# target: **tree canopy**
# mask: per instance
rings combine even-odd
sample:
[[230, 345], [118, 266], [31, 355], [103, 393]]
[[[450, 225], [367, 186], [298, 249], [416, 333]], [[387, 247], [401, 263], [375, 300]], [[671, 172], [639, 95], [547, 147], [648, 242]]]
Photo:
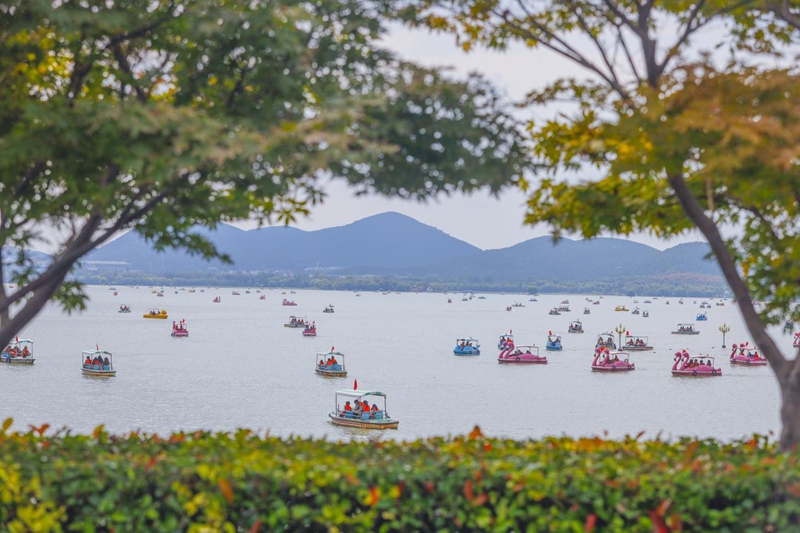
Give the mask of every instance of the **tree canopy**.
[[[750, 332], [776, 372], [784, 394], [782, 443], [785, 448], [800, 441], [800, 359], [787, 360], [766, 331], [766, 325], [800, 317], [800, 248], [798, 242], [800, 218], [800, 76], [794, 60], [800, 38], [800, 6], [796, 2], [753, 0], [696, 0], [689, 2], [666, 0], [384, 0], [383, 5], [393, 15], [413, 25], [453, 34], [465, 52], [481, 46], [502, 51], [513, 43], [533, 49], [544, 48], [586, 69], [586, 77], [557, 79], [543, 89], [533, 90], [519, 106], [561, 105], [555, 117], [528, 123], [527, 131], [537, 159], [540, 179], [520, 184], [530, 192], [526, 222], [550, 224], [556, 237], [566, 231], [590, 238], [604, 232], [623, 234], [645, 232], [667, 238], [697, 227], [707, 239], [740, 308]], [[599, 170], [600, 179], [584, 179], [587, 168]], [[755, 300], [767, 303], [759, 313]]]
[[[220, 222], [248, 218], [264, 222], [289, 222], [325, 197], [320, 178], [331, 176], [349, 181], [358, 191], [417, 199], [486, 187], [495, 192], [517, 180], [528, 163], [515, 121], [489, 83], [477, 75], [462, 83], [441, 72], [403, 61], [377, 44], [384, 32], [381, 16], [370, 4], [356, 0], [57, 0], [0, 0], [0, 246], [3, 250], [0, 278], [18, 284], [12, 293], [0, 287], [0, 345], [5, 345], [53, 296], [69, 310], [84, 306], [85, 295], [67, 276], [78, 259], [122, 230], [133, 227], [160, 248], [182, 247], [207, 257], [218, 256], [217, 250], [190, 228], [196, 224], [212, 227]], [[56, 234], [59, 250], [45, 270], [38, 269], [27, 252], [32, 244]]]

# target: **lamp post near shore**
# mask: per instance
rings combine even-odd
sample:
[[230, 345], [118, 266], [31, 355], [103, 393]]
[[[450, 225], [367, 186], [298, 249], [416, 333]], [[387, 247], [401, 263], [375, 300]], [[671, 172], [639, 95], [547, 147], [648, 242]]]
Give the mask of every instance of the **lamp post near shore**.
[[625, 327], [621, 322], [615, 329], [615, 330], [618, 334], [619, 339], [618, 350], [622, 350], [622, 345], [621, 338], [622, 334], [626, 331]]
[[725, 323], [719, 327], [719, 331], [722, 332], [723, 338], [722, 348], [725, 348], [725, 335], [730, 331], [730, 327]]

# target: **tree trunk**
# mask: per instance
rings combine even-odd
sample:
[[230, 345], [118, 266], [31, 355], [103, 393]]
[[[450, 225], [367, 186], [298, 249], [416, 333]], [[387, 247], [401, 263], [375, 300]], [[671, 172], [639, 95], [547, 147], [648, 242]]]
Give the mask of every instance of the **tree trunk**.
[[800, 384], [795, 380], [790, 379], [785, 382], [781, 381], [782, 404], [781, 409], [781, 413], [782, 429], [779, 442], [779, 448], [783, 451], [790, 452], [795, 450], [800, 442]]

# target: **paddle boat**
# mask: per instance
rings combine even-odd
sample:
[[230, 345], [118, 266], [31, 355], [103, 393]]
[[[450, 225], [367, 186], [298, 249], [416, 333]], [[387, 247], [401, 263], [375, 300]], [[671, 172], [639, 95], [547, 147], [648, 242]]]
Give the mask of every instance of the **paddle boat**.
[[635, 309], [630, 313], [633, 315], [640, 315], [640, 311], [639, 307], [635, 307]]
[[357, 297], [361, 297], [361, 294], [360, 293], [356, 293], [355, 296]]
[[336, 351], [333, 346], [329, 352], [317, 352], [315, 361], [317, 361], [315, 372], [320, 375], [330, 377], [346, 377], [347, 373], [344, 362], [344, 354]]
[[794, 322], [790, 320], [786, 322], [784, 326], [784, 331], [790, 333], [794, 330]]
[[82, 374], [95, 377], [113, 377], [117, 374], [113, 367], [113, 357], [110, 352], [103, 350], [95, 349], [97, 350], [84, 350], [82, 353]]
[[722, 376], [722, 369], [714, 367], [714, 358], [709, 356], [701, 357], [692, 357], [685, 349], [681, 352], [675, 352], [675, 362], [672, 368], [672, 374], [676, 376]]
[[568, 333], [579, 334], [583, 334], [584, 332], [582, 324], [579, 320], [571, 321], [568, 327]]
[[561, 351], [562, 349], [561, 337], [559, 335], [555, 335], [551, 332], [549, 332], [545, 348], [548, 351]]
[[311, 322], [313, 323], [306, 323], [304, 330], [302, 333], [303, 336], [310, 337], [314, 337], [318, 334], [317, 333], [315, 322]]
[[506, 312], [507, 311], [509, 312], [513, 310], [513, 307], [509, 306], [507, 306], [506, 308]]
[[251, 294], [251, 291], [250, 290], [246, 290], [245, 293], [246, 294]]
[[447, 301], [448, 304], [451, 304], [452, 303], [452, 299], [448, 298]]
[[463, 297], [461, 301], [463, 301], [461, 302], [469, 301], [468, 298], [464, 297]]
[[109, 287], [108, 290], [112, 291], [116, 291], [117, 289], [114, 287]]
[[290, 294], [296, 294], [296, 291], [292, 290], [290, 290]]
[[559, 315], [561, 314], [558, 308], [553, 308], [549, 311], [549, 315]]
[[597, 348], [595, 351], [595, 356], [592, 362], [591, 367], [592, 371], [608, 372], [629, 371], [635, 370], [635, 364], [629, 362], [630, 354], [624, 351], [616, 351], [612, 352], [606, 348]]
[[684, 303], [683, 299], [679, 299], [678, 304], [683, 305]]
[[569, 305], [569, 303], [570, 303], [568, 299], [567, 299], [560, 301], [561, 305]]
[[702, 309], [707, 308], [711, 308], [710, 304], [708, 302], [704, 301], [702, 303], [701, 301], [700, 308]]
[[222, 297], [218, 296], [213, 299], [213, 303], [219, 303], [221, 302], [221, 298]]
[[231, 294], [234, 296], [240, 295], [240, 292], [234, 290]]
[[716, 304], [714, 305], [719, 306], [723, 306], [725, 305], [724, 302], [716, 302]]
[[454, 354], [460, 356], [475, 356], [480, 355], [480, 346], [478, 343], [477, 339], [471, 338], [460, 338], [456, 340], [456, 345], [453, 351]]
[[164, 297], [164, 293], [163, 292], [159, 292], [155, 295], [158, 297]]
[[697, 335], [701, 332], [695, 330], [693, 324], [678, 324], [676, 331], [672, 331], [671, 334], [688, 335]]
[[[539, 301], [535, 298], [531, 298], [527, 301], [532, 302], [537, 302]], [[482, 296], [481, 298], [483, 298]]]
[[181, 321], [177, 323], [174, 320], [171, 334], [172, 337], [188, 337], [189, 335], [188, 328], [185, 320], [181, 318]]
[[793, 347], [800, 347], [800, 332], [796, 333], [793, 342]]
[[287, 299], [283, 299], [282, 304], [284, 306], [297, 306], [297, 303], [293, 301], [291, 301]]
[[118, 296], [118, 292], [116, 290], [113, 294], [113, 296]]
[[645, 310], [646, 311], [643, 311], [641, 316], [644, 318], [650, 317], [649, 316], [649, 311]]
[[561, 312], [570, 312], [570, 309], [568, 305], [565, 305], [563, 304], [558, 307], [558, 311]]
[[328, 306], [324, 308], [323, 313], [334, 313], [334, 308], [333, 304], [329, 304]]
[[167, 319], [168, 317], [167, 311], [165, 309], [153, 308], [142, 316], [147, 319]]
[[668, 301], [666, 301], [666, 305], [670, 305], [670, 302]]
[[707, 314], [705, 313], [698, 313], [696, 317], [696, 321], [707, 321], [708, 319]]
[[539, 348], [534, 345], [526, 345], [514, 346], [512, 341], [505, 349], [501, 351], [498, 357], [498, 363], [505, 364], [547, 364], [547, 357], [539, 354]]
[[517, 303], [512, 304], [512, 307], [518, 307], [516, 308], [525, 307], [525, 305], [519, 302], [515, 302]]
[[305, 328], [307, 323], [305, 317], [301, 317], [289, 316], [289, 322], [284, 324], [284, 327], [293, 328]]
[[131, 311], [130, 307], [126, 304], [121, 304], [119, 308], [118, 313], [130, 313]]
[[[335, 393], [335, 410], [328, 415], [333, 424], [341, 426], [372, 429], [397, 429], [399, 421], [390, 417], [386, 405], [386, 394], [376, 391], [360, 391], [355, 389], [349, 390], [340, 390]], [[368, 404], [367, 399], [372, 400], [372, 405], [367, 413], [364, 403]]]
[[593, 305], [600, 305], [600, 304], [599, 300], [597, 300], [593, 302]]
[[647, 336], [634, 336], [630, 335], [630, 332], [626, 332], [625, 340], [623, 348], [627, 351], [651, 351], [655, 348], [649, 344]]
[[626, 306], [622, 305], [619, 305], [615, 307], [614, 311], [621, 312], [628, 312], [629, 310]]
[[600, 348], [608, 348], [611, 350], [616, 350], [616, 344], [613, 339], [613, 334], [609, 333], [603, 333], [598, 336], [596, 344], [595, 349]]
[[732, 351], [729, 358], [731, 364], [746, 366], [763, 366], [767, 365], [767, 359], [759, 354], [758, 349], [754, 346], [750, 346], [749, 342], [744, 344], [732, 344]]
[[266, 296], [262, 294], [259, 298], [259, 300], [266, 300]]
[[33, 341], [29, 339], [19, 339], [17, 338], [13, 341], [0, 352], [0, 363], [3, 363], [15, 365], [32, 365], [35, 360], [33, 356]]
[[646, 304], [651, 304], [652, 302], [651, 300], [647, 299], [646, 301], [645, 299], [643, 303]]
[[583, 312], [584, 315], [589, 315], [591, 312], [589, 308], [585, 308]]
[[498, 344], [498, 349], [502, 351], [509, 345], [513, 345], [514, 336], [511, 331], [507, 334], [500, 334]]

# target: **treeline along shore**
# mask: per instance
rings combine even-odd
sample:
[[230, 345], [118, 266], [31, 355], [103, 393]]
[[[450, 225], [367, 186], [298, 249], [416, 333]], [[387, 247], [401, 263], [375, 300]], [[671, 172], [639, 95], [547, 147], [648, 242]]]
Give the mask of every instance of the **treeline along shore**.
[[116, 272], [105, 271], [101, 272], [83, 272], [77, 278], [84, 283], [96, 285], [197, 286], [254, 287], [292, 288], [323, 290], [368, 291], [381, 290], [403, 292], [423, 291], [440, 292], [509, 292], [533, 294], [543, 293], [671, 296], [724, 297], [728, 295], [724, 281], [718, 276], [694, 274], [670, 274], [659, 276], [641, 276], [614, 280], [592, 281], [526, 280], [514, 281], [494, 281], [490, 278], [478, 279], [443, 279], [427, 277], [376, 276], [366, 275], [355, 276], [312, 273], [267, 273], [221, 272], [213, 273], [193, 272], [170, 274], [148, 274], [140, 272], [124, 271]]

